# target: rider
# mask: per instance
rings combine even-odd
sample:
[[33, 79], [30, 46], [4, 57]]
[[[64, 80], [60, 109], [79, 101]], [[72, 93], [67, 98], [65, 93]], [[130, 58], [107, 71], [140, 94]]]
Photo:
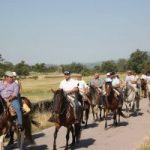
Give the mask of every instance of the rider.
[[126, 93], [124, 94], [127, 94], [127, 91], [130, 87], [132, 90], [133, 91], [136, 93], [137, 91], [137, 79], [136, 81], [137, 77], [136, 79], [133, 73], [133, 71], [129, 70], [128, 72], [127, 70], [127, 75], [125, 79], [125, 84], [127, 88], [126, 89]]
[[75, 121], [77, 124], [79, 120], [78, 121], [78, 116], [77, 111], [79, 106], [78, 99], [78, 93], [79, 91], [78, 86], [78, 82], [75, 80], [71, 78], [71, 74], [70, 71], [64, 71], [64, 77], [65, 79], [61, 81], [60, 85], [59, 86], [60, 89], [63, 89], [64, 93], [65, 92], [67, 99], [71, 104], [73, 106]]
[[[105, 95], [103, 90], [104, 88], [104, 83], [105, 83], [103, 79], [101, 77], [100, 79], [100, 74], [99, 73], [95, 73], [94, 78], [90, 81], [90, 85], [98, 89], [99, 93], [101, 93], [102, 91], [103, 95], [104, 95]], [[104, 96], [103, 97], [101, 102], [100, 100], [101, 105], [100, 103], [101, 107], [103, 107], [104, 101]]]
[[19, 88], [18, 83], [17, 85], [15, 81], [14, 83], [13, 74], [11, 71], [6, 71], [4, 76], [4, 80], [0, 81], [0, 93], [1, 97], [5, 100], [7, 107], [13, 106], [12, 107], [15, 109], [17, 117], [18, 123], [18, 128], [21, 130], [23, 130], [22, 123], [22, 113], [21, 108], [18, 97], [19, 92]]
[[121, 87], [121, 81], [118, 75], [114, 73], [111, 74], [112, 81], [112, 85], [113, 89], [115, 92], [118, 98], [119, 102], [119, 107], [122, 107], [123, 101], [123, 95]]
[[79, 92], [82, 97], [82, 102], [84, 102], [84, 100], [89, 102], [90, 103], [91, 103], [89, 99], [86, 95], [88, 93], [89, 87], [86, 83], [82, 78], [82, 74], [81, 74], [77, 76], [77, 80], [78, 84]]
[[90, 85], [96, 88], [99, 88], [97, 89], [101, 92], [102, 89], [104, 84], [104, 80], [102, 79], [100, 79], [100, 77], [99, 73], [95, 73], [94, 78], [90, 81]]

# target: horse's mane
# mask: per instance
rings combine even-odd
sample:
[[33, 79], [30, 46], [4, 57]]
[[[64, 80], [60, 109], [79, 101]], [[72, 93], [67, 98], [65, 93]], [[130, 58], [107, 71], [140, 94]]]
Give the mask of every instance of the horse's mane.
[[97, 92], [96, 87], [95, 87], [91, 85], [90, 84], [91, 92], [91, 96], [96, 96], [94, 95], [98, 93]]

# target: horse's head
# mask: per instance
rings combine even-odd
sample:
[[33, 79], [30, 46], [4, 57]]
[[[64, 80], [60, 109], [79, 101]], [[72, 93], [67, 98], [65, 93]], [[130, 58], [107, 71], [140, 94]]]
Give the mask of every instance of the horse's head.
[[111, 82], [107, 82], [106, 81], [105, 86], [106, 95], [109, 96], [113, 90], [112, 87], [112, 83]]
[[98, 89], [100, 88], [95, 87], [91, 85], [90, 84], [89, 91], [89, 95], [92, 101], [94, 101], [97, 105], [99, 102], [100, 98], [102, 94], [102, 92]]
[[65, 101], [64, 91], [61, 89], [59, 89], [55, 91], [53, 89], [52, 92], [54, 93], [53, 100], [54, 101], [53, 108], [53, 112], [57, 114], [60, 114], [64, 103]]

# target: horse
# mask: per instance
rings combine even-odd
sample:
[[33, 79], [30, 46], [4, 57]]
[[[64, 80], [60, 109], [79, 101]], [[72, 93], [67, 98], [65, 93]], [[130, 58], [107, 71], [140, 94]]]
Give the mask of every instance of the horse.
[[78, 112], [80, 112], [78, 116], [79, 122], [80, 123], [75, 123], [74, 111], [73, 108], [68, 100], [65, 95], [64, 91], [61, 89], [59, 89], [55, 91], [53, 89], [52, 92], [54, 93], [53, 100], [53, 115], [54, 113], [57, 117], [57, 119], [53, 119], [53, 117], [50, 117], [49, 121], [55, 123], [54, 141], [53, 144], [53, 150], [56, 150], [56, 140], [58, 132], [61, 126], [63, 126], [67, 128], [66, 140], [66, 144], [65, 149], [68, 149], [68, 143], [70, 130], [72, 134], [72, 145], [73, 145], [77, 142], [79, 142], [80, 137], [81, 133], [81, 129], [82, 113], [80, 110], [80, 108]]
[[[3, 149], [4, 145], [3, 143], [5, 136], [9, 135], [10, 137], [9, 146], [13, 144], [14, 141], [13, 137], [15, 131], [16, 132], [18, 141], [18, 146], [20, 150], [21, 150], [23, 149], [24, 137], [25, 134], [26, 138], [30, 143], [31, 144], [35, 144], [34, 139], [33, 141], [31, 130], [31, 123], [38, 127], [39, 127], [39, 123], [33, 120], [31, 117], [29, 113], [24, 114], [23, 117], [23, 123], [24, 131], [20, 131], [18, 128], [17, 124], [15, 120], [16, 120], [16, 116], [12, 116], [12, 113], [11, 115], [10, 110], [6, 105], [5, 101], [0, 96], [0, 111], [1, 109], [0, 118], [0, 125], [1, 145], [1, 149]], [[31, 103], [29, 99], [25, 97], [21, 97], [22, 101], [31, 109]]]
[[100, 110], [100, 119], [102, 119], [102, 108], [104, 111], [105, 113], [105, 111], [102, 107], [103, 96], [102, 95], [102, 90], [101, 92], [98, 88], [91, 85], [90, 85], [89, 89], [89, 93], [87, 94], [89, 98], [91, 101], [91, 108], [93, 116], [94, 121], [97, 120], [98, 120], [98, 110]]
[[141, 83], [141, 93], [144, 98], [147, 98], [147, 90], [146, 86], [147, 88], [147, 83], [145, 79], [141, 78], [143, 79], [140, 79]]
[[132, 112], [137, 114], [138, 112], [137, 111], [139, 108], [140, 95], [139, 92], [136, 87], [136, 84], [132, 85], [134, 86], [126, 86], [125, 90], [124, 91], [124, 100], [126, 108], [126, 112], [127, 112], [129, 116], [129, 111], [134, 111]]
[[149, 107], [150, 105], [150, 83], [147, 83], [147, 92], [149, 103]]
[[[107, 122], [109, 111], [113, 112], [113, 116], [114, 122], [113, 121], [114, 126], [117, 126], [118, 124], [119, 121], [120, 123], [120, 116], [125, 117], [123, 118], [127, 118], [128, 117], [124, 115], [122, 111], [122, 107], [119, 107], [119, 99], [116, 94], [115, 91], [112, 86], [111, 82], [106, 82], [105, 85], [105, 91], [106, 93], [104, 101], [105, 113], [105, 130], [107, 127]], [[118, 121], [117, 120], [117, 115], [119, 116]]]
[[[82, 95], [82, 102], [83, 110], [83, 114], [82, 123], [85, 123], [85, 127], [84, 125], [85, 129], [87, 127], [87, 123], [89, 118], [89, 114], [90, 110], [91, 102], [87, 94], [83, 94], [85, 95]], [[85, 117], [84, 116], [85, 114]], [[84, 120], [85, 119], [85, 122]]]

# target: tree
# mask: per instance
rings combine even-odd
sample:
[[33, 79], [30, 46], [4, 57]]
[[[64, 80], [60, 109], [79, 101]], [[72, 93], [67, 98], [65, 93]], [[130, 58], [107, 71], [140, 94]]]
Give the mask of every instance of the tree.
[[126, 59], [119, 59], [117, 62], [117, 67], [119, 72], [123, 72], [127, 70], [127, 66], [128, 60]]
[[134, 70], [136, 73], [140, 73], [144, 70], [143, 69], [144, 62], [148, 60], [148, 55], [146, 51], [142, 51], [138, 49], [136, 51], [131, 54], [129, 59], [128, 62], [128, 69]]
[[21, 62], [15, 65], [15, 71], [16, 71], [18, 75], [23, 75], [24, 76], [29, 75], [30, 69], [31, 69], [29, 65], [24, 62], [26, 61], [21, 61]]
[[108, 61], [106, 61], [102, 62], [101, 67], [101, 72], [105, 72], [103, 73], [110, 72], [117, 72], [118, 71], [116, 63], [112, 60]]

